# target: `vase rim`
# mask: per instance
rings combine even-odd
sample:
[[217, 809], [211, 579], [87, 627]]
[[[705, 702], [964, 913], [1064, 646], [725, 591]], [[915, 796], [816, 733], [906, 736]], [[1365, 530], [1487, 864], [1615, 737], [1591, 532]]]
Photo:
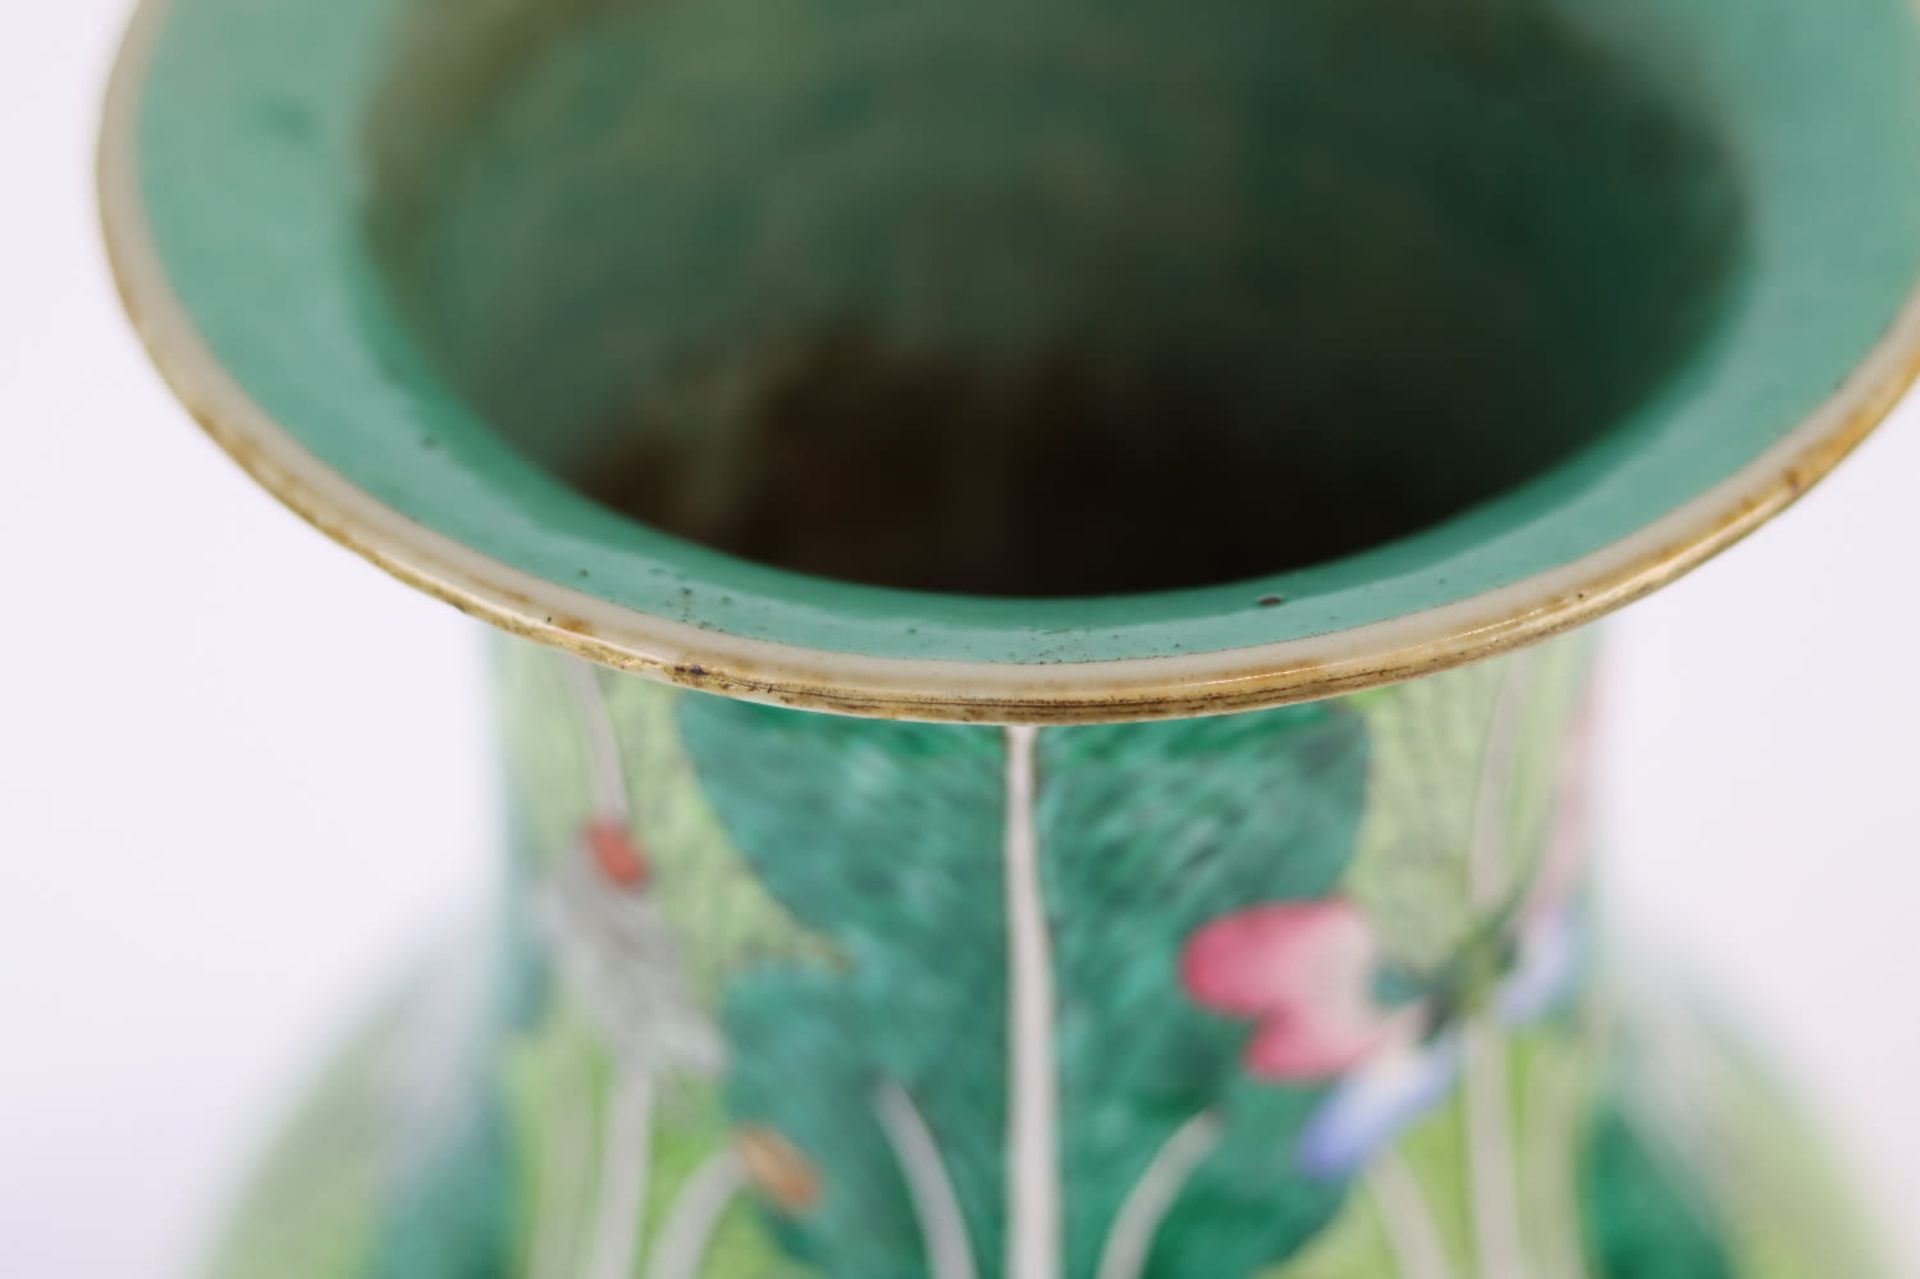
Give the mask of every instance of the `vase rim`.
[[[126, 310], [164, 381], [206, 432], [243, 470], [308, 523], [396, 577], [488, 623], [603, 664], [730, 696], [845, 714], [934, 721], [1061, 723], [1171, 718], [1262, 708], [1350, 693], [1438, 672], [1498, 654], [1589, 622], [1670, 582], [1736, 542], [1794, 502], [1863, 440], [1920, 377], [1920, 286], [1908, 293], [1893, 320], [1826, 399], [1751, 460], [1626, 535], [1549, 567], [1456, 599], [1343, 628], [1260, 643], [1132, 656], [1015, 660], [857, 652], [742, 633], [617, 602], [490, 554], [395, 507], [321, 458], [260, 402], [214, 351], [177, 290], [151, 224], [142, 185], [140, 127], [147, 75], [171, 0], [139, 0], [110, 81], [98, 155], [100, 207], [111, 271]], [[898, 603], [936, 608], [941, 597], [858, 588]], [[1276, 603], [1247, 584], [1250, 608]]]

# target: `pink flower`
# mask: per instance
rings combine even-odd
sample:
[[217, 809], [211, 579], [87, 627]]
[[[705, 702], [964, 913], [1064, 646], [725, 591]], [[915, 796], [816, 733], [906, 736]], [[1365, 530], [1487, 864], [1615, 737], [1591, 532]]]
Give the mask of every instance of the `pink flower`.
[[[1244, 1055], [1248, 1073], [1273, 1082], [1334, 1084], [1308, 1118], [1295, 1152], [1299, 1169], [1311, 1176], [1337, 1178], [1353, 1175], [1410, 1123], [1446, 1099], [1460, 1071], [1462, 1026], [1481, 1012], [1512, 1028], [1546, 1016], [1577, 987], [1583, 964], [1583, 929], [1577, 902], [1587, 846], [1587, 712], [1581, 712], [1560, 762], [1560, 802], [1546, 848], [1513, 902], [1489, 916], [1442, 968], [1422, 974], [1397, 971], [1386, 961], [1377, 933], [1357, 908], [1341, 898], [1260, 904], [1214, 920], [1190, 935], [1180, 957], [1180, 981], [1196, 1004], [1255, 1024]], [[1390, 976], [1407, 997], [1384, 1004], [1379, 994]]]
[[1572, 878], [1550, 872], [1511, 922], [1512, 954], [1489, 971], [1469, 962], [1460, 975], [1434, 975], [1422, 996], [1396, 1006], [1382, 1003], [1375, 992], [1385, 969], [1377, 934], [1356, 908], [1342, 899], [1262, 904], [1210, 922], [1191, 935], [1181, 957], [1181, 982], [1196, 1003], [1218, 1013], [1255, 1021], [1244, 1059], [1250, 1075], [1280, 1083], [1335, 1082], [1335, 1086], [1307, 1121], [1295, 1153], [1300, 1169], [1312, 1177], [1339, 1178], [1353, 1175], [1412, 1122], [1445, 1099], [1457, 1078], [1460, 1056], [1459, 1021], [1473, 1009], [1489, 1005], [1508, 1026], [1542, 1017], [1572, 986], [1578, 970], [1577, 928], [1561, 892]]
[[1420, 1009], [1383, 1007], [1372, 989], [1381, 962], [1375, 933], [1356, 908], [1342, 899], [1329, 900], [1264, 904], [1208, 923], [1190, 937], [1181, 959], [1181, 981], [1196, 1003], [1225, 1015], [1255, 1019], [1256, 1028], [1246, 1050], [1246, 1068], [1255, 1076], [1282, 1081], [1312, 1081], [1345, 1072], [1392, 1043], [1412, 1041], [1419, 1033]]

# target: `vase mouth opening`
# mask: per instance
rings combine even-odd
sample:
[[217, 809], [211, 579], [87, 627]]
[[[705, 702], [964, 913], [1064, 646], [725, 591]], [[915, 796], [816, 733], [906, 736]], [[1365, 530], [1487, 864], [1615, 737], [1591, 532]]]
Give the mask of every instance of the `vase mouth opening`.
[[[723, 0], [679, 8], [617, 0], [561, 14], [541, 3], [456, 20], [425, 4], [364, 111], [365, 238], [398, 334], [505, 447], [592, 501], [666, 534], [781, 570], [884, 588], [1001, 597], [1113, 596], [1249, 582], [1332, 563], [1438, 527], [1538, 480], [1613, 435], [1708, 343], [1744, 256], [1743, 192], [1718, 123], [1686, 91], [1538, 9], [1478, 22], [1443, 21], [1425, 0], [1314, 0], [1223, 9], [1218, 26], [1194, 29], [1176, 6], [1134, 5], [1075, 22], [1047, 8], [1000, 16], [1022, 56], [977, 36], [980, 12], [961, 4], [773, 5], [744, 28]], [[1248, 40], [1286, 54], [1246, 57]]]
[[[957, 6], [943, 0], [760, 5], [747, 23], [730, 2], [396, 0], [144, 0], [115, 76], [101, 154], [102, 201], [115, 275], [156, 362], [197, 417], [259, 480], [312, 522], [403, 578], [509, 630], [699, 688], [847, 713], [1000, 722], [1144, 718], [1240, 709], [1343, 693], [1470, 661], [1588, 620], [1675, 577], [1783, 508], [1872, 428], [1920, 366], [1919, 22], [1905, 0], [1835, 0], [1846, 12], [1808, 17], [1795, 0], [1649, 0], [1602, 13], [1572, 0], [1223, 2], [1209, 24], [1178, 4]], [[1854, 70], [1836, 77], [1808, 38], [1817, 27]], [[1779, 83], [1818, 85], [1783, 105]]]

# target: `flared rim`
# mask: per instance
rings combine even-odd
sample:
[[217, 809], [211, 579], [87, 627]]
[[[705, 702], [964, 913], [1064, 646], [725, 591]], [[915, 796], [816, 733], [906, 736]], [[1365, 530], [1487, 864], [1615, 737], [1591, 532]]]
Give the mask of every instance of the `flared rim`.
[[1920, 376], [1920, 286], [1912, 291], [1888, 330], [1823, 404], [1748, 465], [1630, 535], [1556, 568], [1450, 603], [1317, 636], [1216, 651], [1055, 663], [941, 660], [862, 655], [724, 633], [609, 602], [485, 555], [372, 497], [317, 457], [259, 405], [210, 351], [168, 278], [145, 214], [137, 154], [137, 128], [143, 89], [168, 0], [142, 0], [135, 11], [109, 86], [98, 160], [101, 208], [110, 265], [127, 312], [165, 382], [201, 426], [253, 479], [314, 527], [406, 582], [502, 629], [617, 668], [736, 697], [838, 713], [935, 721], [1058, 723], [1167, 718], [1253, 709], [1329, 697], [1423, 676], [1495, 655], [1588, 622], [1653, 591], [1727, 548], [1793, 503], [1865, 438]]

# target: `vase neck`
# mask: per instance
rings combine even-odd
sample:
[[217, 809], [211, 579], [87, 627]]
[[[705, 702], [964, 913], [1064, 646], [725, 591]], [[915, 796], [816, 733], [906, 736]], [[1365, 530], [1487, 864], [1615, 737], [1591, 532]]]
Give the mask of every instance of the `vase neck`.
[[[1001, 1279], [1056, 1279], [1088, 1273], [1093, 1255], [1140, 1246], [1144, 1196], [1208, 1179], [1217, 1151], [1254, 1138], [1288, 1151], [1273, 1192], [1313, 1201], [1359, 1175], [1410, 1119], [1341, 1109], [1348, 1086], [1386, 1067], [1441, 1077], [1473, 1033], [1509, 1037], [1577, 1002], [1586, 645], [1577, 639], [1384, 691], [1236, 716], [1151, 723], [1013, 729], [862, 720], [756, 705], [656, 685], [515, 642], [498, 655], [527, 933], [538, 940], [516, 985], [543, 991], [515, 1034], [611, 1079], [606, 1115], [663, 1105], [706, 1134], [709, 1168], [680, 1189], [752, 1205], [760, 1223], [853, 1274], [862, 1235], [834, 1213], [852, 1195], [862, 1222], [901, 1220], [902, 1267], [924, 1246]], [[1090, 1196], [1089, 1169], [1116, 1161], [1135, 1173]], [[1331, 1097], [1315, 1112], [1285, 1099]]]

